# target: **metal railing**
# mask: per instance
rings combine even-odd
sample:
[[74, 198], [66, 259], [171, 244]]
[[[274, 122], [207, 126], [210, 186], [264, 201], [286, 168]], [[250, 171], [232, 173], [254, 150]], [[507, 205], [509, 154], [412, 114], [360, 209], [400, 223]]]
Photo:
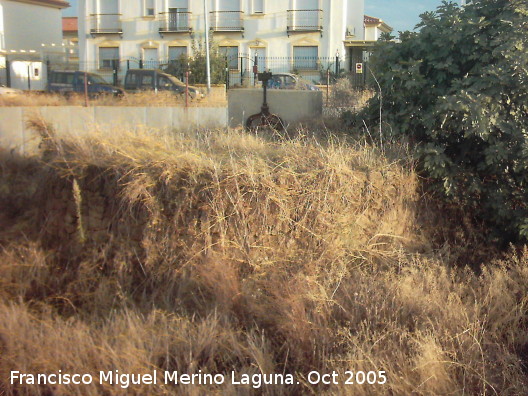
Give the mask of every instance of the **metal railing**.
[[90, 34], [123, 34], [122, 27], [121, 18], [121, 14], [91, 14], [91, 27]]
[[188, 32], [192, 31], [192, 27], [190, 26], [191, 12], [164, 12], [159, 14], [159, 33], [167, 33]]
[[312, 9], [308, 10], [287, 10], [288, 15], [287, 30], [288, 33], [293, 32], [318, 32], [323, 30], [323, 11], [319, 9]]
[[210, 30], [217, 32], [240, 32], [244, 31], [243, 19], [242, 17], [243, 11], [211, 11], [210, 14]]
[[[273, 57], [258, 55], [256, 59], [254, 54], [246, 54], [240, 53], [235, 56], [229, 56], [223, 57], [222, 61], [213, 63], [214, 83], [225, 83], [230, 88], [240, 86], [259, 86], [255, 72], [271, 71], [275, 74], [293, 73], [302, 78], [316, 84], [325, 84], [329, 75], [333, 81], [340, 76], [348, 76], [355, 88], [363, 88], [373, 84], [369, 73], [358, 74], [355, 70], [355, 61], [342, 59], [338, 57]], [[117, 60], [79, 62], [74, 65], [57, 61], [53, 61], [48, 64], [48, 70], [58, 70], [75, 68], [97, 73], [104, 77], [107, 81], [116, 85], [123, 84], [128, 69], [157, 69], [168, 70], [179, 78], [183, 80], [188, 66], [188, 60], [183, 58], [179, 59], [172, 59], [162, 58], [155, 60], [145, 60], [138, 58], [126, 58]], [[203, 77], [203, 73], [190, 73], [190, 85], [205, 82], [196, 80], [199, 76]], [[364, 62], [363, 67], [368, 71], [368, 63]]]

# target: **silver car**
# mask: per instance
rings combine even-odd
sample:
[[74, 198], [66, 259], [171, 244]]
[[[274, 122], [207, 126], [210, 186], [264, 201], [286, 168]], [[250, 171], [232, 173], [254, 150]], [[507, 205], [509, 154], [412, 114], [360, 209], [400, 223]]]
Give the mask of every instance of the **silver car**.
[[295, 74], [289, 73], [276, 73], [278, 74], [273, 74], [267, 85], [269, 89], [285, 89], [306, 90], [319, 91], [320, 89], [311, 82], [306, 80]]

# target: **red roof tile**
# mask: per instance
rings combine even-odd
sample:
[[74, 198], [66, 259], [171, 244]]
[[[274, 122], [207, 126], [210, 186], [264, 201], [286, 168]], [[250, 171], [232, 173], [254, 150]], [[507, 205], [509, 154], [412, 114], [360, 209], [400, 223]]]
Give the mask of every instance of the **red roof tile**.
[[63, 17], [62, 20], [62, 31], [65, 32], [77, 32], [78, 30], [78, 18], [76, 17]]
[[383, 22], [378, 18], [377, 18], [365, 15], [364, 18], [364, 23], [367, 24], [377, 24]]

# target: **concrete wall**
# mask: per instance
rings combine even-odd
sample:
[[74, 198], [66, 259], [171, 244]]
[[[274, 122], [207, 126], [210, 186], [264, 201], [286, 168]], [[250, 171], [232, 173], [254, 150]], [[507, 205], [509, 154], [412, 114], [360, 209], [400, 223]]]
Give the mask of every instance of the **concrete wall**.
[[50, 106], [48, 107], [0, 107], [0, 149], [13, 149], [25, 154], [34, 152], [38, 146], [39, 140], [35, 133], [26, 126], [27, 119], [35, 115], [41, 115], [44, 120], [53, 125], [58, 133], [76, 134], [80, 135], [87, 134], [97, 129], [103, 132], [126, 128], [133, 130], [145, 127], [159, 129], [187, 128], [192, 127], [222, 128], [227, 126], [227, 111], [226, 107], [210, 108], [196, 107], [192, 108], [168, 107], [127, 107], [109, 106], [89, 107], [67, 106]]
[[[272, 113], [280, 116], [286, 124], [322, 117], [323, 95], [323, 91], [283, 90], [268, 90], [268, 104]], [[248, 117], [261, 111], [263, 96], [263, 89], [233, 89], [228, 92], [228, 109], [229, 125], [233, 127], [240, 125], [244, 125]]]

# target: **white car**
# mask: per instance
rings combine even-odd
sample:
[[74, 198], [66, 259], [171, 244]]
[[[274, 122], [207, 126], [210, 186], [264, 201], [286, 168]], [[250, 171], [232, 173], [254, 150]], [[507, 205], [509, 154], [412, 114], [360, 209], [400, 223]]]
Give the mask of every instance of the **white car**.
[[23, 93], [24, 91], [19, 89], [6, 87], [4, 85], [0, 85], [0, 96], [8, 95], [10, 96], [15, 95], [19, 95]]

